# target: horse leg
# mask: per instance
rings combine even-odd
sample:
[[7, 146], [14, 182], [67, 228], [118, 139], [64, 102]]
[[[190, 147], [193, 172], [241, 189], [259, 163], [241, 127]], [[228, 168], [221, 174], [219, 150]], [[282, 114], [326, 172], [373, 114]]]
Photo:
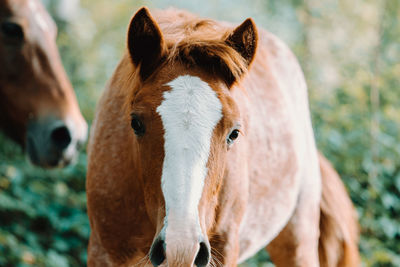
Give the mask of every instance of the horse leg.
[[331, 267], [360, 266], [360, 258], [358, 248], [358, 244], [359, 232], [357, 220], [357, 214], [344, 185], [338, 174], [328, 160], [320, 153], [319, 158], [322, 182], [322, 190], [320, 224], [319, 255], [321, 267]]
[[299, 198], [299, 202], [294, 213], [286, 226], [272, 242], [267, 246], [267, 250], [276, 266], [291, 266], [318, 267], [319, 265], [318, 252], [319, 228], [319, 220], [320, 210], [319, 199], [306, 194], [309, 192], [303, 192]]

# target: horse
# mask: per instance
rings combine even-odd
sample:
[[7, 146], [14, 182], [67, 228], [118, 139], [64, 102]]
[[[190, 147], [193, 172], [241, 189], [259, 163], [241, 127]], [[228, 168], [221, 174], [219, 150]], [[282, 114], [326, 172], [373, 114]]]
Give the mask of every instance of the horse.
[[80, 111], [74, 91], [63, 67], [56, 44], [57, 27], [40, 0], [0, 0], [0, 63], [1, 67], [0, 72], [0, 128], [5, 134], [26, 150], [30, 160], [33, 164], [43, 167], [61, 167], [67, 165], [76, 157], [78, 149], [85, 143], [87, 136], [87, 125]]
[[87, 201], [91, 231], [88, 249], [88, 266], [235, 266], [266, 247], [275, 266], [355, 266], [359, 264], [358, 245], [358, 226], [354, 208], [343, 184], [334, 169], [324, 157], [318, 154], [311, 125], [306, 83], [296, 58], [285, 44], [272, 34], [256, 26], [251, 17], [236, 27], [228, 23], [200, 18], [188, 12], [174, 9], [154, 12], [154, 18], [144, 6], [132, 17], [127, 34], [127, 49], [99, 101], [88, 144]]

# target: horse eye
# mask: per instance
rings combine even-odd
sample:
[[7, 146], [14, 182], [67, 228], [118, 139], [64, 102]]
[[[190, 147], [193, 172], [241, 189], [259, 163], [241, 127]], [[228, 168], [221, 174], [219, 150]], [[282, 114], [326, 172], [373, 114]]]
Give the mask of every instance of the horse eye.
[[19, 24], [12, 22], [3, 22], [1, 25], [1, 30], [2, 32], [6, 37], [21, 41], [24, 37], [24, 33], [22, 28]]
[[137, 136], [142, 136], [145, 132], [145, 127], [143, 123], [141, 121], [137, 116], [133, 114], [132, 117], [131, 122], [131, 126]]
[[236, 129], [232, 131], [229, 136], [227, 140], [228, 142], [228, 144], [232, 144], [239, 136], [239, 130]]

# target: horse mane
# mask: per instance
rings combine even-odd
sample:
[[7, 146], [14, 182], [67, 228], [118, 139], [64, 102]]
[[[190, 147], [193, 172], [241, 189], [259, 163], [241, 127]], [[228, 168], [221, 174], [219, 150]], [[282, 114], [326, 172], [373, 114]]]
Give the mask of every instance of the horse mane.
[[248, 62], [226, 41], [234, 28], [227, 23], [218, 23], [209, 19], [203, 19], [187, 12], [171, 8], [161, 12], [159, 11], [154, 12], [154, 16], [162, 32], [167, 49], [166, 63], [169, 63], [178, 61], [189, 68], [198, 67], [212, 75], [217, 75], [225, 81], [229, 86], [240, 79], [243, 74], [247, 72]]

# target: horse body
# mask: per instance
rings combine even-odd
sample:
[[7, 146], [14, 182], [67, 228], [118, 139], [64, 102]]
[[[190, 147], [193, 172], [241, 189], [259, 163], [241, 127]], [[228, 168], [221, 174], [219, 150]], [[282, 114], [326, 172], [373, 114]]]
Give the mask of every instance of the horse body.
[[[305, 82], [298, 63], [288, 48], [274, 36], [262, 30], [257, 32], [253, 22], [249, 19], [235, 29], [228, 24], [199, 19], [183, 11], [169, 10], [157, 14], [155, 23], [146, 9], [141, 9], [132, 20], [128, 36], [128, 52], [119, 64], [99, 103], [89, 144], [89, 162], [87, 178], [88, 212], [92, 230], [88, 253], [88, 266], [144, 266], [149, 264], [175, 266], [205, 266], [210, 264], [234, 266], [267, 245], [272, 258], [280, 266], [318, 266], [321, 185], [320, 168], [311, 125]], [[126, 113], [131, 113], [132, 133]], [[239, 130], [242, 134], [235, 142]], [[203, 154], [208, 157], [204, 163]]]
[[[241, 224], [240, 239], [240, 259], [244, 259], [253, 254], [272, 240], [286, 225], [296, 209], [304, 208], [299, 200], [306, 194], [305, 206], [311, 214], [301, 212], [301, 216], [294, 215], [296, 220], [307, 220], [310, 228], [306, 230], [308, 236], [318, 235], [313, 226], [319, 219], [320, 177], [317, 157], [307, 100], [307, 91], [303, 76], [295, 58], [286, 46], [280, 41], [269, 33], [259, 30], [259, 43], [258, 50], [250, 71], [243, 81], [243, 90], [239, 90], [239, 94], [244, 94], [236, 97], [238, 103], [247, 103], [240, 111], [249, 119], [246, 129], [245, 136], [246, 147], [235, 153], [242, 155], [245, 149], [248, 182], [249, 186], [248, 190], [249, 194], [245, 215]], [[247, 176], [238, 176], [231, 179], [242, 180]], [[253, 218], [263, 218], [258, 221]], [[231, 165], [228, 169], [234, 169]]]
[[74, 92], [62, 65], [56, 44], [57, 27], [39, 0], [1, 0], [0, 5], [0, 63], [2, 67], [0, 71], [0, 129], [20, 145], [25, 147], [32, 162], [37, 165], [44, 167], [62, 166], [67, 164], [77, 155], [77, 147], [85, 143], [87, 132], [87, 125], [81, 114]]

